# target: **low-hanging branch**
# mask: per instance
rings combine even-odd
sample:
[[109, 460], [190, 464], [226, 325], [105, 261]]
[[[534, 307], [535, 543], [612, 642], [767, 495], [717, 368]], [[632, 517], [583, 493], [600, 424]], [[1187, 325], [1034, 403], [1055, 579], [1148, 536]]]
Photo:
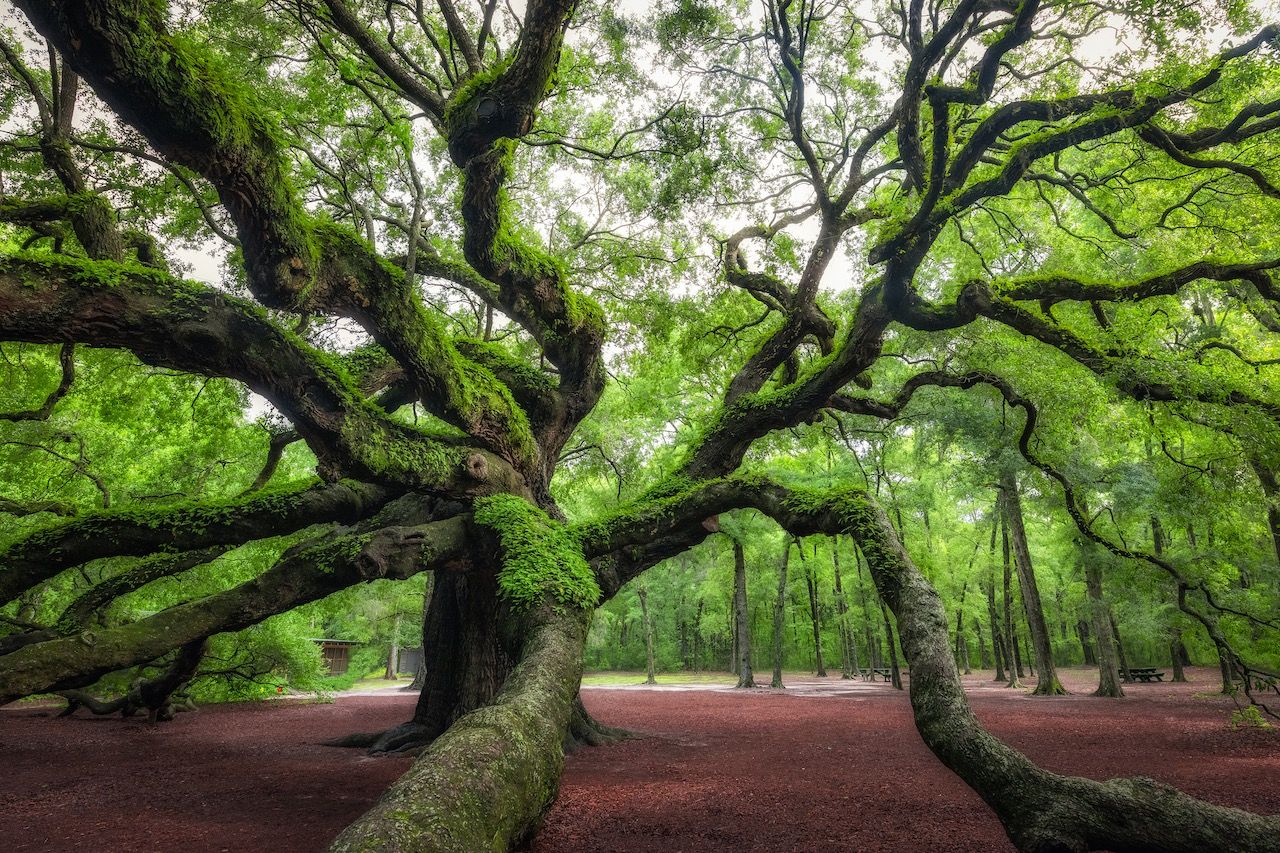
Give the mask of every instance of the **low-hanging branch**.
[[136, 622], [28, 645], [0, 658], [0, 705], [36, 693], [79, 688], [110, 672], [154, 659], [178, 646], [217, 633], [235, 631], [358, 583], [382, 578], [403, 579], [428, 569], [461, 567], [470, 554], [465, 520], [457, 516], [410, 527], [395, 526], [354, 533], [335, 532], [290, 548], [275, 565], [257, 577], [228, 590], [170, 608]]
[[25, 591], [69, 568], [103, 557], [138, 556], [177, 547], [190, 550], [232, 545], [285, 534], [316, 524], [337, 522], [350, 524], [372, 515], [397, 494], [393, 490], [375, 485], [344, 481], [330, 485], [320, 485], [256, 494], [250, 497], [150, 509], [92, 513], [28, 534], [0, 553], [0, 603], [9, 602]]

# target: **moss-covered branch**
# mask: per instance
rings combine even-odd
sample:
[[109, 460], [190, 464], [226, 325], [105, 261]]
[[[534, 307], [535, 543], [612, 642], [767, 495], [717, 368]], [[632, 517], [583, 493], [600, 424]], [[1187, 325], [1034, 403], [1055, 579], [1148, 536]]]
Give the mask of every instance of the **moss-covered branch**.
[[532, 334], [561, 375], [560, 388], [565, 397], [557, 421], [543, 433], [544, 477], [549, 480], [551, 464], [575, 424], [590, 410], [603, 390], [604, 372], [600, 357], [605, 322], [598, 305], [569, 286], [566, 265], [535, 244], [535, 238], [516, 227], [505, 189], [516, 141], [531, 131], [537, 109], [553, 83], [567, 24], [575, 4], [570, 0], [535, 0], [528, 4], [523, 29], [514, 55], [473, 75], [451, 94], [445, 112], [445, 128], [451, 157], [464, 174], [462, 207], [465, 259], [478, 274], [496, 285], [497, 305]]
[[1150, 779], [1116, 779], [1104, 782], [1053, 774], [1040, 768], [988, 733], [978, 722], [966, 700], [952, 654], [946, 613], [938, 594], [911, 561], [886, 516], [864, 491], [850, 489], [826, 492], [795, 490], [775, 517], [792, 532], [851, 533], [863, 551], [880, 594], [896, 616], [903, 648], [911, 667], [911, 699], [917, 727], [929, 748], [993, 807], [1018, 849], [1033, 851], [1079, 851], [1101, 849], [1120, 851], [1280, 851], [1280, 820], [1204, 803]]
[[240, 630], [271, 616], [361, 582], [381, 578], [403, 579], [421, 571], [463, 561], [468, 554], [466, 525], [460, 517], [407, 527], [393, 526], [366, 532], [327, 536], [293, 548], [263, 574], [234, 588], [171, 608], [133, 623], [29, 645], [0, 658], [0, 704], [33, 694], [83, 686], [114, 670], [149, 661], [185, 643], [220, 632]]
[[164, 157], [204, 175], [214, 186], [236, 225], [253, 295], [268, 307], [336, 313], [355, 318], [403, 365], [425, 405], [438, 416], [473, 435], [480, 444], [525, 471], [533, 467], [534, 449], [526, 418], [503, 384], [487, 371], [461, 357], [421, 298], [408, 287], [402, 271], [385, 261], [351, 229], [315, 218], [304, 209], [291, 183], [282, 132], [264, 104], [198, 43], [170, 30], [167, 2], [123, 3], [106, 0], [44, 0], [20, 4], [35, 25], [112, 108], [141, 131]]
[[142, 131], [158, 152], [210, 179], [236, 224], [256, 295], [273, 307], [298, 308], [306, 304], [315, 270], [315, 259], [303, 212], [285, 170], [280, 130], [250, 90], [237, 84], [198, 43], [170, 31], [168, 3], [100, 0], [19, 0], [18, 5], [40, 32], [54, 44], [67, 63], [124, 119]]
[[275, 323], [257, 306], [195, 283], [177, 280], [157, 271], [138, 266], [29, 255], [0, 258], [0, 339], [47, 343], [73, 341], [131, 350], [145, 361], [201, 375], [235, 378], [264, 396], [289, 418], [319, 458], [322, 476], [348, 476], [425, 489], [462, 493], [509, 491], [520, 487], [521, 478], [506, 461], [486, 451], [440, 440], [393, 420], [367, 398], [341, 364]]
[[191, 550], [230, 545], [286, 534], [316, 524], [335, 522], [349, 524], [374, 514], [394, 496], [395, 492], [381, 486], [345, 481], [332, 484], [261, 493], [242, 498], [141, 509], [110, 510], [86, 515], [30, 533], [0, 553], [0, 603], [8, 602], [36, 584], [53, 577], [65, 569], [104, 557], [139, 556], [166, 549]]

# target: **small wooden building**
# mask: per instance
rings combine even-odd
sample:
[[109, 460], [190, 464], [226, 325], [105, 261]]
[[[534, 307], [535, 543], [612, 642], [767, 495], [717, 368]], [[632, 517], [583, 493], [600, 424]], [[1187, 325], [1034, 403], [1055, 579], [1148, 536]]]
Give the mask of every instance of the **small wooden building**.
[[312, 640], [320, 646], [329, 675], [341, 675], [346, 673], [349, 667], [352, 647], [359, 645], [358, 642], [334, 639], [316, 638]]

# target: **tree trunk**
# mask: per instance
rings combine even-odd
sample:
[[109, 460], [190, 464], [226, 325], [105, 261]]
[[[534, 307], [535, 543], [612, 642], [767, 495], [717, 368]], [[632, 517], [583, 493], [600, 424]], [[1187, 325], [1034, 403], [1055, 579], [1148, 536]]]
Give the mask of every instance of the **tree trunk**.
[[401, 617], [398, 607], [394, 613], [391, 635], [391, 641], [384, 677], [389, 680], [395, 680], [398, 676], [398, 658], [399, 650], [398, 641]]
[[1038, 680], [1032, 695], [1062, 695], [1067, 693], [1058, 680], [1052, 654], [1051, 640], [1045, 619], [1026, 537], [1016, 479], [1012, 472], [1005, 472], [1001, 479], [1001, 492], [1012, 541], [1026, 618], [1030, 635]]
[[1001, 533], [1003, 569], [1003, 599], [1004, 633], [1001, 639], [1006, 653], [1007, 673], [1008, 680], [1006, 686], [1010, 688], [1022, 688], [1023, 671], [1013, 616], [1012, 587], [1012, 566], [1011, 549], [1006, 515], [1003, 511], [1003, 505], [998, 501]]
[[994, 661], [994, 681], [1002, 682], [1006, 680], [1004, 665], [1006, 657], [1002, 646], [999, 628], [999, 623], [995, 600], [995, 592], [994, 561], [992, 567], [992, 576], [989, 583], [985, 585], [992, 643], [992, 654]]
[[646, 684], [656, 684], [654, 652], [654, 635], [653, 624], [647, 604], [647, 591], [642, 585], [637, 591], [641, 606], [644, 629], [646, 654]]
[[[1094, 649], [1094, 642], [1092, 633], [1089, 627], [1089, 622], [1085, 620], [1078, 620], [1076, 626], [1077, 634], [1081, 643], [1083, 660], [1084, 665], [1089, 666], [1097, 666], [1097, 659]], [[1090, 607], [1091, 614], [1090, 618], [1092, 619], [1092, 607]]]
[[1170, 642], [1170, 650], [1171, 662], [1173, 673], [1172, 682], [1186, 683], [1187, 680], [1183, 666], [1181, 652], [1181, 641], [1179, 633], [1176, 629], [1172, 630]]
[[971, 674], [967, 641], [964, 636], [964, 602], [967, 591], [967, 581], [963, 584], [959, 603], [956, 613], [956, 639], [955, 643], [957, 664], [962, 670], [964, 674]]
[[889, 608], [882, 601], [881, 606], [885, 632], [885, 640], [888, 650], [890, 665], [892, 686], [902, 691], [903, 685], [897, 652], [897, 646], [890, 618]]
[[[1266, 516], [1274, 553], [1280, 565], [1280, 502], [1280, 486], [1272, 469], [1256, 457], [1250, 456], [1249, 461], [1255, 472], [1263, 491], [1266, 504]], [[1248, 586], [1247, 576], [1241, 571], [1242, 585]], [[1212, 547], [1212, 528], [1210, 528], [1210, 544]]]
[[1118, 679], [1116, 643], [1113, 634], [1109, 608], [1103, 596], [1101, 571], [1092, 549], [1082, 545], [1083, 565], [1093, 624], [1093, 632], [1096, 637], [1097, 655], [1099, 670], [1099, 684], [1093, 695], [1114, 698], [1124, 697], [1124, 692]]
[[1114, 639], [1120, 674], [1125, 683], [1132, 683], [1134, 680], [1129, 670], [1127, 659], [1113, 612], [1108, 605], [1107, 609], [1108, 615], [1108, 624], [1112, 635]]
[[818, 590], [816, 574], [814, 566], [804, 560], [802, 547], [798, 546], [798, 552], [804, 565], [806, 582], [808, 593], [816, 663], [816, 677], [827, 677], [822, 652], [820, 618], [818, 599]]
[[785, 688], [782, 680], [783, 658], [783, 633], [785, 620], [786, 588], [787, 574], [791, 541], [788, 537], [784, 542], [784, 549], [779, 568], [777, 590], [773, 612], [773, 672], [771, 684], [771, 688]]
[[575, 706], [589, 610], [546, 604], [516, 620], [511, 635], [523, 637], [518, 663], [493, 701], [462, 716], [427, 748], [408, 771], [387, 790], [375, 806], [343, 832], [328, 849], [334, 853], [399, 850], [464, 851], [503, 850], [531, 836], [555, 796], [563, 766], [563, 740]]
[[430, 659], [412, 720], [383, 732], [354, 734], [327, 742], [333, 746], [367, 747], [371, 754], [415, 752], [432, 742], [460, 717], [490, 702], [510, 673], [514, 661], [510, 639], [501, 628], [509, 614], [498, 598], [496, 572], [473, 572], [463, 575], [439, 571], [434, 580], [423, 629], [423, 656]]
[[[428, 650], [424, 641], [420, 647], [419, 661], [412, 682], [400, 689], [406, 691], [421, 691], [426, 681], [427, 660]], [[424, 636], [426, 629], [434, 585], [434, 573], [428, 573], [423, 593], [422, 622]]]
[[839, 557], [840, 536], [832, 539], [832, 549], [834, 584], [841, 641], [842, 659], [842, 679], [851, 679], [860, 667], [855, 631], [849, 623], [847, 602], [844, 594]]
[[750, 628], [748, 620], [748, 602], [744, 553], [741, 542], [734, 540], [733, 547], [735, 565], [734, 584], [734, 605], [735, 627], [738, 640], [738, 682], [736, 686], [740, 688], [755, 688], [751, 660], [751, 651]]
[[704, 600], [699, 597], [693, 626], [692, 647], [692, 658], [694, 671], [702, 671], [700, 650], [701, 626], [701, 622], [704, 606]]

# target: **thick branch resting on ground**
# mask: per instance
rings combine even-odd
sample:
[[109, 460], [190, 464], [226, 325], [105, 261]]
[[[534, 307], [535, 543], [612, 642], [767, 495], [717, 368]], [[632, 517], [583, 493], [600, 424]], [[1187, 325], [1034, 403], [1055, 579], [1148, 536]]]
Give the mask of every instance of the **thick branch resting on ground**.
[[1122, 779], [1100, 782], [1046, 772], [984, 730], [968, 706], [952, 655], [948, 616], [935, 590], [914, 566], [885, 515], [863, 490], [791, 490], [759, 480], [738, 483], [738, 506], [756, 506], [795, 535], [850, 533], [866, 557], [879, 593], [896, 615], [904, 651], [912, 668], [911, 695], [916, 724], [929, 748], [991, 805], [1020, 849], [1031, 851], [1080, 851], [1098, 849], [1152, 853], [1156, 851], [1280, 851], [1280, 819], [1207, 804], [1149, 779]]
[[493, 703], [463, 716], [432, 744], [371, 810], [345, 830], [329, 849], [335, 853], [395, 850], [426, 850], [465, 853], [482, 850], [503, 850], [529, 836], [555, 796], [563, 766], [562, 744], [577, 692], [589, 610], [546, 604], [524, 617], [521, 632], [525, 637], [518, 664]]

